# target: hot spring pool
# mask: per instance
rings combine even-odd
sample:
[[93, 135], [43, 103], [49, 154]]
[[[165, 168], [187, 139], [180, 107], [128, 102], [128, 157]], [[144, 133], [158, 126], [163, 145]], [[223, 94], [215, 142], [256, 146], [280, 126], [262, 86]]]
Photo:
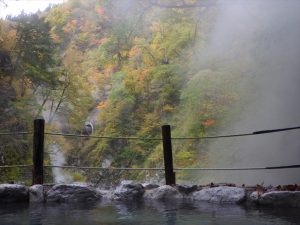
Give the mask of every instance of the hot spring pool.
[[300, 220], [299, 209], [267, 208], [230, 205], [197, 204], [187, 203], [165, 203], [152, 202], [148, 203], [132, 203], [128, 204], [120, 203], [80, 204], [67, 205], [61, 204], [39, 204], [35, 205], [31, 204], [10, 204], [0, 205], [0, 224], [3, 225], [83, 225], [120, 225], [124, 224], [137, 225], [218, 225], [293, 225], [300, 224]]

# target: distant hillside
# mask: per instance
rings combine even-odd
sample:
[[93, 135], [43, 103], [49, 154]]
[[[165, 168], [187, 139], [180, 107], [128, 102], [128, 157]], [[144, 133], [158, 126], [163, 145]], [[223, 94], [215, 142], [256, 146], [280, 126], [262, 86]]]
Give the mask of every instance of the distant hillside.
[[[71, 0], [64, 4], [53, 7], [38, 15], [21, 15], [8, 21], [0, 21], [0, 36], [2, 57], [10, 57], [13, 68], [12, 72], [5, 71], [8, 64], [1, 63], [1, 84], [11, 91], [1, 92], [1, 99], [7, 99], [10, 92], [14, 96], [2, 105], [4, 111], [10, 109], [11, 104], [23, 107], [12, 108], [13, 113], [23, 115], [14, 117], [21, 125], [24, 121], [31, 121], [34, 116], [46, 115], [49, 129], [72, 133], [80, 133], [86, 120], [93, 117], [95, 129], [94, 135], [153, 137], [160, 137], [160, 127], [164, 124], [171, 124], [173, 136], [189, 136], [196, 137], [214, 133], [232, 119], [234, 105], [240, 102], [241, 97], [236, 87], [240, 77], [238, 66], [233, 69], [227, 67], [225, 62], [216, 66], [216, 59], [204, 62], [202, 52], [208, 42], [218, 8], [212, 4], [203, 4], [199, 1], [189, 1], [188, 5], [183, 5], [144, 0], [98, 1]], [[134, 167], [148, 166], [153, 167], [162, 165], [162, 148], [160, 142], [150, 141], [135, 141], [108, 139], [93, 139], [85, 140], [70, 139], [56, 141], [61, 143], [66, 152], [68, 164], [89, 166], [93, 165], [100, 166], [106, 163], [113, 166]], [[174, 145], [175, 165], [181, 167], [198, 165], [199, 146], [205, 161], [205, 143], [191, 140]], [[2, 120], [9, 116], [1, 113]]]

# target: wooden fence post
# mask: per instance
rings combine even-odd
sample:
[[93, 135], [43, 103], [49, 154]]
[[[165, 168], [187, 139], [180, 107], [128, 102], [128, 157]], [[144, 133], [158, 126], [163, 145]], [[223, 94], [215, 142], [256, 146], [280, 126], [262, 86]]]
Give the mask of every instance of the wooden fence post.
[[35, 119], [34, 122], [34, 127], [33, 146], [33, 161], [32, 180], [32, 184], [43, 184], [43, 173], [44, 153], [44, 136], [45, 120], [43, 119]]
[[175, 185], [176, 183], [175, 178], [175, 174], [173, 170], [173, 164], [172, 151], [171, 134], [171, 130], [170, 125], [164, 125], [163, 124], [162, 129], [163, 148], [164, 156], [165, 174], [166, 185]]

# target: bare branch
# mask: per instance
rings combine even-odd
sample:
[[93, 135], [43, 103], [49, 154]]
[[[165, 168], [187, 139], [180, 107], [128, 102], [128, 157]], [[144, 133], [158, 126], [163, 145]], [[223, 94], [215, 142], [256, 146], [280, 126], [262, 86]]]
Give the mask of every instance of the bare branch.
[[51, 123], [54, 118], [55, 115], [58, 111], [62, 103], [64, 102], [65, 98], [65, 93], [71, 82], [69, 81], [71, 80], [67, 80], [63, 88], [58, 102], [53, 112], [54, 104], [54, 100], [52, 101], [51, 108], [51, 112], [49, 118], [49, 123]]

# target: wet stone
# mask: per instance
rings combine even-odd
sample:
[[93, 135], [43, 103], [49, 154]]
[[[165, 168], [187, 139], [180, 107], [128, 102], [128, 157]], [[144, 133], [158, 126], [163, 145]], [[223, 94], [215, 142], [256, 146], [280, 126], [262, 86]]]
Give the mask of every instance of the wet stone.
[[198, 188], [197, 185], [177, 185], [176, 187], [180, 193], [187, 195], [191, 194], [193, 192], [197, 191]]
[[261, 194], [256, 191], [250, 194], [250, 200], [256, 203], [257, 204], [261, 205], [280, 206], [299, 207], [300, 207], [300, 191], [273, 191]]
[[164, 185], [157, 188], [149, 190], [146, 191], [144, 195], [144, 199], [149, 200], [160, 200], [164, 201], [173, 200], [178, 200], [183, 198], [183, 195], [174, 187], [168, 185]]
[[44, 202], [45, 198], [44, 200], [44, 189], [43, 185], [34, 185], [30, 187], [29, 188], [29, 201], [32, 202]]
[[142, 199], [142, 197], [145, 191], [144, 187], [140, 184], [138, 184], [128, 181], [122, 181], [120, 185], [120, 186], [117, 187], [112, 196], [112, 199], [115, 200], [135, 200]]
[[203, 188], [202, 190], [194, 192], [192, 196], [193, 200], [196, 201], [203, 201], [217, 203], [240, 203], [244, 201], [246, 197], [246, 193], [244, 189], [242, 188], [234, 187], [222, 186], [218, 186], [220, 187], [207, 188]]
[[143, 184], [143, 185], [146, 190], [155, 189], [153, 188], [158, 188], [159, 186], [160, 185], [156, 184], [148, 183], [150, 184], [146, 183], [148, 184]]
[[28, 190], [24, 185], [14, 184], [0, 184], [0, 202], [4, 203], [17, 202], [28, 202], [29, 198]]
[[86, 184], [58, 184], [60, 185], [56, 185], [50, 189], [47, 193], [47, 197], [46, 198], [47, 202], [67, 202], [65, 203], [72, 202], [86, 202], [97, 201], [101, 199], [101, 195], [94, 189]]

